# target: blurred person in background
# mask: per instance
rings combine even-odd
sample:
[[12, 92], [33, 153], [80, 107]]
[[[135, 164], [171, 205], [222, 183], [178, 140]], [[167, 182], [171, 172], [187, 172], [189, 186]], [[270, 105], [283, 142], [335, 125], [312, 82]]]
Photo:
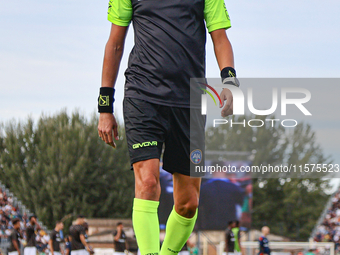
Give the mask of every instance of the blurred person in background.
[[83, 215], [79, 215], [76, 220], [74, 225], [70, 226], [69, 233], [71, 237], [72, 237], [71, 242], [72, 255], [88, 255], [90, 251], [90, 249], [86, 241], [85, 234], [85, 227], [84, 229], [85, 218]]
[[67, 235], [64, 240], [65, 242], [65, 248], [64, 255], [71, 255], [71, 249], [72, 251], [71, 244], [71, 236]]
[[8, 203], [8, 204], [12, 205], [13, 203], [13, 198], [12, 197], [8, 197], [7, 201]]
[[3, 229], [4, 230], [6, 229], [8, 225], [9, 219], [8, 215], [3, 211], [5, 210], [0, 209], [0, 224], [4, 226]]
[[84, 222], [83, 227], [84, 225], [85, 231], [85, 240], [89, 247], [90, 251], [89, 250], [90, 254], [94, 254], [94, 252], [92, 246], [91, 246], [88, 238], [89, 236], [89, 226], [87, 222]]
[[28, 223], [28, 217], [26, 212], [25, 212], [22, 217], [22, 219], [25, 224]]
[[198, 255], [198, 248], [196, 247], [194, 242], [190, 242], [188, 239], [187, 244], [187, 248], [190, 255]]
[[56, 224], [55, 228], [51, 231], [50, 235], [49, 246], [51, 255], [61, 255], [60, 243], [62, 242], [62, 239], [60, 235], [60, 231], [63, 230], [64, 226], [63, 222], [59, 221]]
[[10, 246], [8, 249], [8, 255], [21, 255], [20, 250], [20, 243], [19, 239], [22, 239], [22, 237], [20, 233], [20, 219], [16, 218], [12, 220], [13, 229], [11, 234], [9, 237], [10, 242]]
[[234, 224], [235, 222], [233, 229], [232, 227], [232, 231], [234, 235], [235, 240], [235, 244], [234, 251], [235, 255], [241, 255], [242, 247], [241, 248], [240, 238], [240, 234], [239, 223], [240, 225], [239, 221], [235, 221]]
[[35, 215], [31, 215], [29, 218], [29, 223], [27, 224], [26, 233], [26, 242], [27, 242], [26, 246], [24, 250], [24, 255], [36, 255], [37, 251], [36, 245], [37, 247], [36, 236], [36, 231], [39, 231], [41, 228], [39, 224], [37, 222], [37, 218]]
[[322, 242], [330, 242], [331, 240], [331, 235], [330, 234], [326, 234], [322, 240]]
[[267, 236], [270, 232], [270, 231], [269, 227], [265, 226], [261, 229], [262, 234], [260, 238], [259, 239], [259, 255], [270, 255], [269, 241], [268, 242]]
[[126, 236], [124, 231], [123, 228], [124, 227], [122, 222], [118, 222], [117, 225], [116, 229], [113, 234], [114, 238], [114, 244], [115, 254], [124, 254], [127, 250], [128, 252], [128, 245], [126, 240]]
[[1, 224], [0, 226], [0, 241], [5, 239], [8, 237], [4, 234], [6, 233], [1, 229]]
[[[217, 172], [218, 171], [212, 173], [212, 178], [202, 182], [200, 199], [199, 201], [200, 205], [197, 223], [200, 229], [207, 230], [207, 229], [224, 230], [228, 227], [227, 223], [236, 219], [239, 219], [238, 210], [243, 205], [244, 189], [239, 184], [232, 181], [233, 173]], [[226, 165], [224, 161], [212, 161], [211, 165], [218, 165], [222, 167]]]
[[45, 254], [47, 250], [49, 240], [49, 236], [47, 234], [44, 230], [40, 230], [37, 235], [36, 237], [37, 249], [39, 254]]
[[313, 249], [309, 249], [307, 253], [304, 255], [315, 255], [315, 252], [314, 254]]
[[252, 184], [248, 184], [245, 189], [246, 193], [243, 201], [242, 208], [241, 221], [242, 227], [245, 227], [249, 229], [251, 226], [251, 215], [253, 196], [253, 189]]
[[88, 231], [89, 227], [87, 222], [84, 222], [83, 227], [84, 225], [85, 233], [85, 239], [86, 243], [89, 243], [88, 236]]
[[232, 229], [233, 228], [235, 227], [235, 221], [231, 221], [228, 223], [228, 227], [225, 234], [225, 245], [224, 254], [228, 255], [232, 255], [234, 254], [235, 244], [235, 237], [233, 232]]
[[8, 199], [6, 192], [3, 192], [3, 196], [2, 200], [6, 203], [7, 203], [7, 199]]
[[9, 218], [8, 220], [8, 218], [5, 214], [3, 210], [2, 210], [0, 206], [0, 241], [6, 239], [8, 237], [5, 232], [7, 228]]

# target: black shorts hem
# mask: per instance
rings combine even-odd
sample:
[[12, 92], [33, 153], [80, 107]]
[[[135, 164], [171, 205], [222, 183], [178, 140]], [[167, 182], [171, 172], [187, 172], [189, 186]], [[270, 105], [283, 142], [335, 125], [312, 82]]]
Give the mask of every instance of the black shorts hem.
[[194, 173], [194, 174], [189, 171], [185, 170], [187, 171], [177, 170], [179, 169], [173, 170], [173, 168], [164, 167], [163, 165], [163, 170], [164, 170], [170, 173], [171, 174], [178, 173], [183, 175], [192, 177], [193, 178], [200, 178], [204, 176], [206, 174], [204, 173]]
[[159, 157], [152, 155], [145, 155], [145, 156], [134, 158], [130, 160], [131, 162], [131, 169], [133, 165], [133, 164], [138, 162], [147, 160], [152, 159], [159, 159]]

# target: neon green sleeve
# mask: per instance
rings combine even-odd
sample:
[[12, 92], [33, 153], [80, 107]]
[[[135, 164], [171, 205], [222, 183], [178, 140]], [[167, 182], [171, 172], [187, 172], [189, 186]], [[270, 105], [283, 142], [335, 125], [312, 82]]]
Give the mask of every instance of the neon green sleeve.
[[224, 0], [205, 0], [204, 16], [205, 18], [207, 28], [209, 33], [215, 30], [220, 29], [227, 29], [231, 27], [230, 19], [225, 5]]
[[131, 0], [110, 0], [109, 2], [108, 15], [108, 20], [114, 24], [120, 26], [127, 26], [130, 24], [132, 17], [133, 10], [132, 9]]

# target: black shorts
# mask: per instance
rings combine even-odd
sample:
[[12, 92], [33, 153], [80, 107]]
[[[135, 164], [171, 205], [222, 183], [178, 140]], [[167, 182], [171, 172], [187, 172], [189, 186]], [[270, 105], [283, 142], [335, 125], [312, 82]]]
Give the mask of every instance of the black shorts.
[[204, 138], [205, 116], [201, 115], [201, 109], [193, 109], [160, 105], [133, 98], [124, 98], [123, 107], [125, 126], [131, 165], [137, 162], [155, 158], [160, 159], [162, 154], [163, 145], [164, 143], [163, 164], [163, 169], [171, 173], [177, 172], [185, 175], [198, 176], [202, 174], [195, 175], [195, 167], [204, 165], [204, 152], [205, 140]]

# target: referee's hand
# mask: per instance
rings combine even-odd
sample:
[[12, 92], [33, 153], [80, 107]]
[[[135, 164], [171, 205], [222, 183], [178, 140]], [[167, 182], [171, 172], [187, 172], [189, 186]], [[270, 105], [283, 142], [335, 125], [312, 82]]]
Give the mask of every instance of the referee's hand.
[[[224, 88], [221, 93], [220, 96], [220, 97], [222, 101], [222, 105], [220, 105], [220, 108], [222, 108], [221, 112], [221, 116], [224, 117], [228, 116], [233, 114], [233, 96], [230, 90], [226, 88]], [[226, 103], [225, 101], [226, 99]]]
[[107, 144], [115, 148], [116, 148], [116, 145], [113, 139], [114, 136], [115, 140], [119, 140], [116, 120], [113, 114], [111, 113], [100, 113], [99, 121], [98, 126], [98, 133], [100, 138]]

